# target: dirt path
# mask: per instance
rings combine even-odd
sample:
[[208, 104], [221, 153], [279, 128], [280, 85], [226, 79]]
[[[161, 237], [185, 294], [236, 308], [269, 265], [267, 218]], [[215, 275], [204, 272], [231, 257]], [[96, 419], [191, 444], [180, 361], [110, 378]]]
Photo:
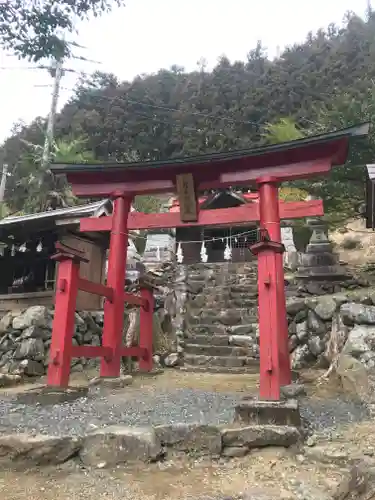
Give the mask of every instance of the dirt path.
[[0, 497], [9, 500], [73, 500], [77, 499], [94, 500], [101, 498], [108, 498], [116, 500], [201, 500], [215, 499], [219, 500], [244, 493], [251, 494], [251, 500], [269, 500], [274, 499], [295, 500], [299, 492], [304, 493], [307, 498], [325, 499], [326, 492], [334, 489], [342, 477], [342, 473], [333, 470], [328, 466], [318, 466], [311, 463], [302, 463], [297, 458], [286, 451], [271, 449], [257, 452], [244, 459], [234, 460], [225, 464], [214, 464], [209, 466], [202, 464], [161, 464], [131, 471], [119, 469], [112, 471], [91, 470], [45, 470], [38, 473], [28, 473], [0, 472]]

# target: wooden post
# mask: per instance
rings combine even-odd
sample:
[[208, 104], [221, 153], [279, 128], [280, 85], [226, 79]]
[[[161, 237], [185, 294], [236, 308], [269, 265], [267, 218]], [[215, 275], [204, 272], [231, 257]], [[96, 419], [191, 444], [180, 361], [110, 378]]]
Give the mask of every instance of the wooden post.
[[59, 264], [56, 287], [55, 306], [50, 352], [50, 359], [47, 376], [47, 385], [63, 388], [67, 387], [69, 383], [70, 368], [72, 353], [72, 342], [74, 331], [76, 302], [78, 290], [79, 271], [80, 261], [69, 255], [58, 255], [54, 258], [60, 262]]
[[146, 349], [145, 355], [139, 359], [139, 370], [149, 372], [153, 369], [153, 323], [154, 303], [154, 299], [152, 290], [148, 288], [141, 288], [140, 292], [143, 299], [147, 300], [147, 306], [140, 307], [140, 324], [139, 347]]
[[281, 374], [281, 357], [280, 355], [282, 339], [279, 331], [280, 321], [278, 303], [277, 274], [277, 264], [276, 259], [277, 255], [281, 255], [284, 249], [282, 244], [268, 241], [263, 241], [250, 246], [252, 253], [258, 256], [258, 264], [259, 322], [260, 344], [260, 398], [268, 400], [280, 400]]
[[127, 221], [131, 206], [131, 198], [118, 193], [114, 203], [108, 262], [107, 286], [113, 289], [113, 301], [106, 299], [104, 305], [104, 321], [102, 343], [103, 347], [111, 348], [112, 356], [103, 357], [101, 361], [100, 372], [101, 377], [120, 377], [121, 357], [122, 337], [124, 321], [124, 297], [125, 277], [127, 253], [128, 241], [128, 232]]
[[[288, 326], [286, 309], [285, 288], [283, 261], [283, 246], [281, 246], [279, 251], [274, 249], [275, 269], [272, 263], [272, 279], [274, 280], [277, 292], [275, 308], [270, 312], [274, 317], [277, 316], [278, 320], [275, 326], [276, 329], [274, 333], [278, 338], [280, 361], [280, 385], [289, 385], [291, 382], [291, 375], [288, 340]], [[269, 177], [264, 177], [256, 181], [259, 188], [259, 206], [260, 226], [268, 232], [271, 241], [281, 245], [281, 232], [278, 193], [278, 185], [276, 179]], [[259, 303], [261, 300], [261, 296], [259, 296]]]

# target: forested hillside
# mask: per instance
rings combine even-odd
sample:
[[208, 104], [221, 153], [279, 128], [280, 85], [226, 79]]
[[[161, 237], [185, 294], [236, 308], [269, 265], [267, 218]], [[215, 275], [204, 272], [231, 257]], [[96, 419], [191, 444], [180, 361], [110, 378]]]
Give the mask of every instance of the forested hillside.
[[[207, 70], [202, 62], [195, 72], [185, 72], [183, 68], [176, 66], [153, 75], [143, 75], [130, 82], [121, 82], [113, 75], [98, 73], [80, 82], [73, 97], [58, 116], [56, 126], [56, 137], [72, 157], [72, 141], [76, 147], [73, 153], [100, 160], [155, 159], [253, 146], [295, 138], [302, 135], [331, 130], [369, 119], [373, 121], [375, 98], [375, 13], [369, 12], [366, 20], [350, 14], [344, 27], [339, 29], [333, 25], [315, 34], [308, 33], [305, 43], [288, 48], [278, 59], [270, 60], [260, 44], [249, 52], [247, 60], [234, 62], [222, 57], [212, 72]], [[41, 189], [34, 189], [36, 180], [46, 174], [40, 170], [34, 147], [30, 149], [30, 144], [43, 145], [45, 118], [38, 118], [31, 126], [18, 128], [2, 147], [2, 154], [13, 175], [9, 179], [6, 198], [10, 210], [32, 210], [39, 207], [30, 202], [30, 196], [39, 196]], [[375, 161], [375, 132], [368, 141], [353, 151], [347, 168], [338, 171], [328, 180], [299, 184], [313, 194], [324, 196], [327, 210], [345, 212], [363, 199], [363, 165]], [[42, 184], [46, 189], [59, 188], [51, 182]], [[61, 147], [56, 149], [56, 156], [66, 158]], [[353, 164], [360, 164], [362, 168], [353, 169]]]

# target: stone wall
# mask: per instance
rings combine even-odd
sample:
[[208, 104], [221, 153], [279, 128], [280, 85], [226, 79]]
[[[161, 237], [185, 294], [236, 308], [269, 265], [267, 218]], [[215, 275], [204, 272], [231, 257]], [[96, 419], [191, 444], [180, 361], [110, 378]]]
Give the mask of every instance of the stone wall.
[[[50, 347], [53, 316], [53, 310], [43, 306], [33, 306], [22, 312], [9, 312], [0, 319], [0, 373], [6, 373], [33, 376], [44, 375], [48, 364]], [[103, 311], [89, 313], [85, 312], [76, 313], [75, 328], [73, 340], [74, 345], [90, 344], [98, 346], [101, 342], [101, 334], [103, 323]], [[97, 360], [72, 359], [72, 369], [76, 371], [83, 371], [84, 367], [96, 365]]]
[[[355, 358], [368, 369], [375, 368], [375, 291], [371, 289], [316, 297], [287, 297], [287, 306], [290, 349], [293, 369], [299, 369], [312, 366], [325, 367], [331, 362], [330, 343], [333, 333], [340, 341], [343, 352]], [[53, 314], [53, 310], [43, 306], [33, 306], [20, 313], [9, 312], [0, 319], [0, 373], [20, 374], [30, 376], [44, 375], [48, 364]], [[74, 345], [100, 345], [103, 322], [103, 311], [77, 313], [73, 341]], [[177, 353], [172, 354], [173, 362], [165, 361], [171, 352], [159, 353], [164, 365], [171, 366], [178, 364], [186, 342], [195, 342], [194, 338], [187, 341], [186, 336], [185, 310], [186, 304], [184, 298], [187, 292], [182, 291], [178, 296], [175, 326], [177, 335], [181, 341]], [[228, 343], [234, 336], [251, 349], [254, 357], [258, 356], [259, 330], [255, 323], [254, 332], [250, 334], [238, 329], [237, 336], [230, 332], [234, 327], [230, 325], [220, 327], [213, 324], [210, 328], [216, 332], [217, 328], [228, 329]], [[98, 360], [72, 359], [72, 371], [82, 371], [97, 364]], [[215, 339], [218, 334], [210, 331], [204, 334], [209, 338]], [[229, 299], [234, 303], [238, 298], [234, 296]], [[218, 335], [223, 341], [224, 330]], [[180, 276], [181, 281], [185, 282], [185, 276]], [[204, 282], [199, 285], [207, 290]], [[221, 279], [226, 280], [224, 272]]]
[[[21, 312], [8, 312], [0, 320], [0, 373], [5, 374], [32, 376], [40, 376], [46, 373], [49, 360], [53, 315], [53, 310], [43, 306], [33, 306]], [[75, 326], [73, 340], [73, 345], [86, 345], [101, 346], [101, 341], [104, 315], [102, 311], [89, 312], [81, 311], [75, 313]], [[164, 328], [165, 316], [162, 309], [157, 309], [154, 315], [154, 344], [157, 348], [155, 361], [167, 366], [172, 366], [178, 362], [178, 355], [167, 350], [165, 346], [166, 342], [161, 337], [170, 335], [169, 331], [160, 331]], [[73, 358], [71, 366], [73, 372], [81, 372], [86, 369], [98, 366], [99, 359]], [[128, 329], [128, 316], [126, 311], [124, 323], [124, 332]]]
[[297, 428], [288, 426], [256, 425], [236, 428], [210, 425], [177, 423], [169, 425], [160, 425], [152, 427], [140, 427], [117, 425], [88, 432], [79, 438], [70, 436], [59, 436], [33, 435], [18, 433], [14, 435], [0, 435], [0, 462], [3, 467], [21, 470], [50, 465], [58, 465], [72, 459], [86, 467], [111, 468], [121, 465], [132, 465], [184, 458], [197, 459], [201, 458], [212, 459], [239, 457], [249, 454], [252, 450], [270, 446], [284, 447], [297, 446], [302, 443], [301, 434]]
[[289, 328], [289, 342], [293, 368], [298, 369], [313, 365], [323, 367], [328, 366], [331, 360], [330, 339], [334, 337], [339, 340], [339, 347], [343, 353], [355, 357], [369, 369], [375, 367], [375, 290], [363, 290], [354, 292], [341, 293], [319, 297], [306, 298], [294, 297], [287, 298], [287, 308]]

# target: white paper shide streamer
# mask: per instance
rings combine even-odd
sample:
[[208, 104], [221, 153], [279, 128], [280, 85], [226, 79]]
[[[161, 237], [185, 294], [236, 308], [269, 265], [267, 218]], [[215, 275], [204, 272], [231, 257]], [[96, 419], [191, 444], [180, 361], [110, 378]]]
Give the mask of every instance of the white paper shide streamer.
[[230, 244], [229, 246], [229, 241], [227, 237], [226, 242], [226, 244], [224, 252], [224, 259], [228, 261], [231, 260], [232, 256], [232, 250]]
[[201, 260], [204, 263], [206, 263], [208, 259], [207, 251], [206, 248], [205, 243], [206, 242], [202, 241], [200, 254]]
[[179, 242], [177, 251], [176, 255], [178, 264], [179, 263], [183, 263], [184, 258], [182, 250], [181, 242]]

